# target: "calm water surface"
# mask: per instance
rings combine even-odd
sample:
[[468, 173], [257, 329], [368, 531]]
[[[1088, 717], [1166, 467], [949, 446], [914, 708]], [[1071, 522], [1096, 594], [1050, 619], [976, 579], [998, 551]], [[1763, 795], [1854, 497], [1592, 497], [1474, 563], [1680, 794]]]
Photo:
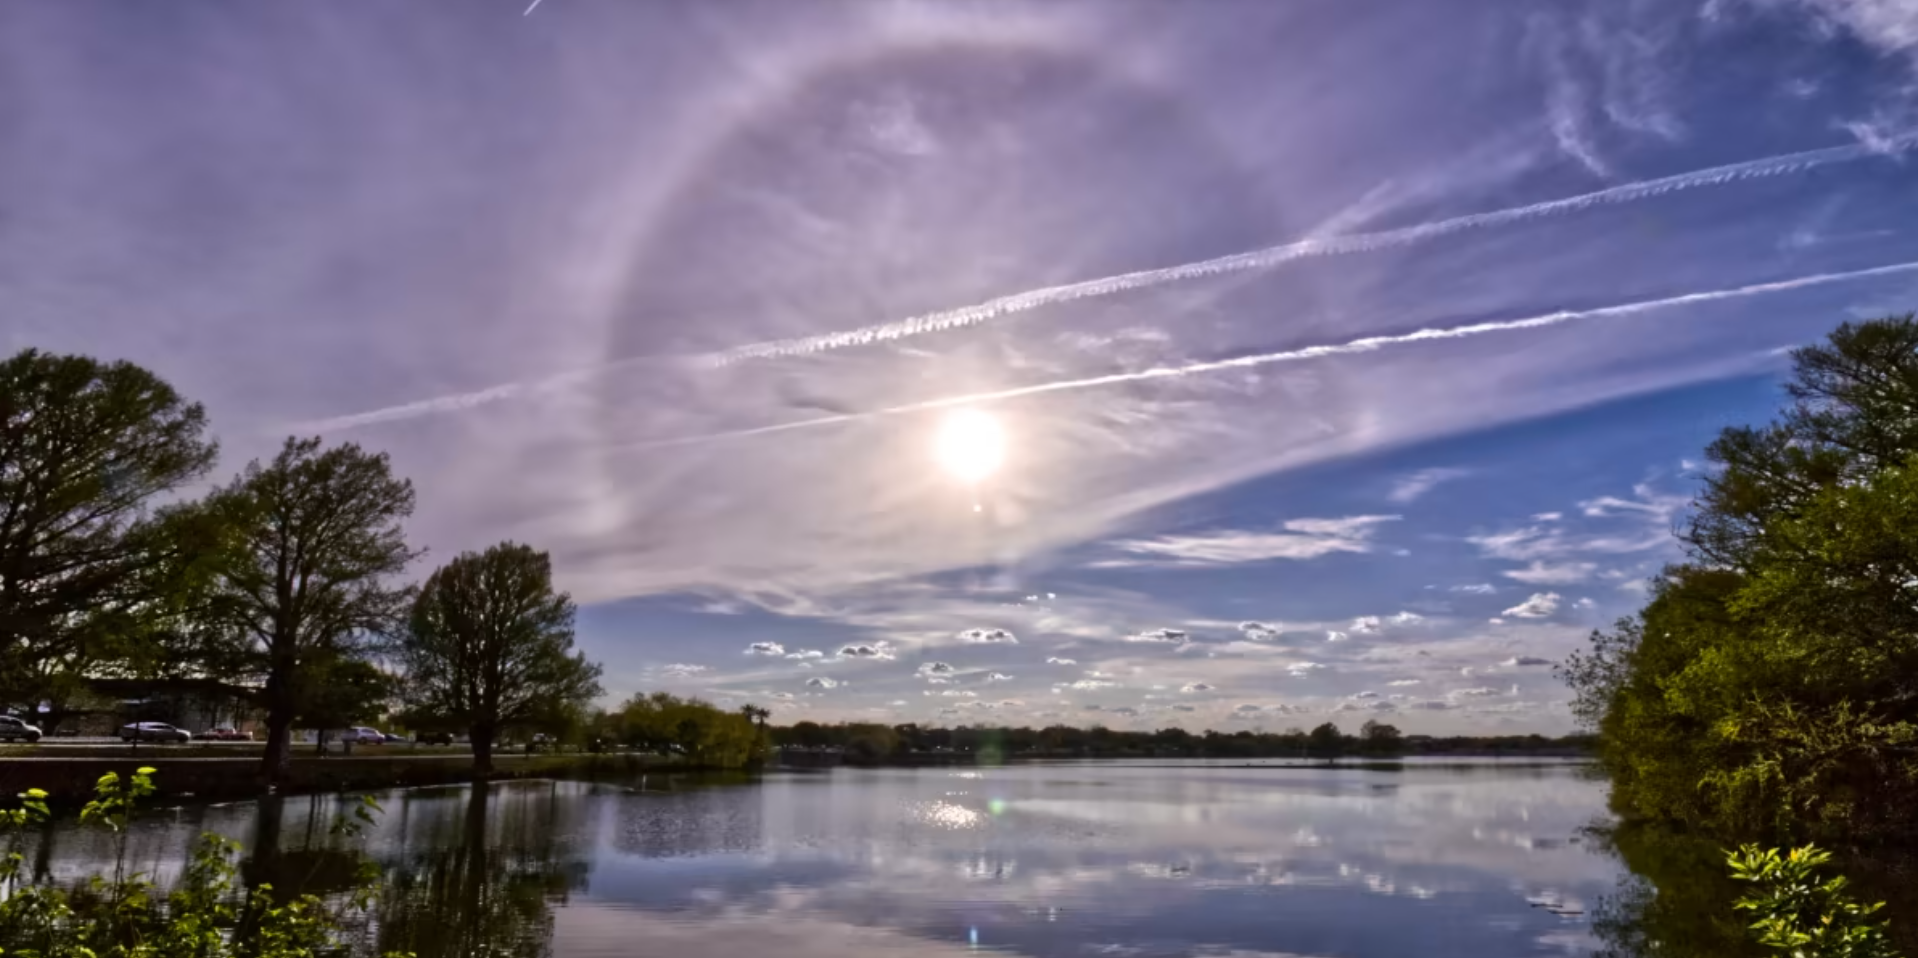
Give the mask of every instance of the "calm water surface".
[[[374, 917], [359, 932], [371, 942], [437, 956], [834, 956], [1005, 954], [1040, 956], [1269, 956], [1495, 958], [1592, 954], [1591, 903], [1618, 886], [1620, 865], [1580, 841], [1579, 828], [1603, 817], [1604, 786], [1571, 764], [1407, 764], [1402, 771], [1087, 763], [985, 769], [847, 770], [769, 775], [752, 785], [699, 788], [652, 779], [641, 788], [569, 782], [513, 783], [477, 797], [466, 787], [384, 793], [385, 814], [363, 845], [386, 871], [387, 889]], [[330, 851], [325, 827], [342, 806], [336, 797], [299, 798], [271, 807], [248, 803], [158, 811], [133, 837], [135, 862], [166, 876], [196, 833], [216, 830], [250, 844], [249, 878], [325, 891], [351, 871], [345, 856]], [[94, 867], [110, 853], [100, 836], [62, 828], [38, 866], [68, 876]]]

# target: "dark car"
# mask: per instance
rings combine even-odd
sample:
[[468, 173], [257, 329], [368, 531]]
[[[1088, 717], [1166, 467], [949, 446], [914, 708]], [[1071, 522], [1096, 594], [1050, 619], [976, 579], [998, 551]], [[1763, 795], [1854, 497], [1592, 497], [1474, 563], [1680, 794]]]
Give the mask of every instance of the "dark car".
[[420, 744], [437, 745], [454, 745], [454, 735], [449, 732], [430, 732], [420, 734], [417, 739]]
[[184, 744], [192, 740], [192, 735], [186, 731], [165, 723], [148, 721], [132, 723], [122, 727], [118, 734], [123, 742], [128, 743], [139, 741], [168, 742]]
[[42, 732], [38, 727], [28, 724], [24, 720], [10, 716], [0, 716], [0, 740], [34, 742], [38, 742], [42, 736]]
[[252, 741], [252, 736], [250, 732], [240, 731], [233, 728], [224, 726], [214, 728], [201, 733], [200, 737], [205, 740], [224, 741]]
[[384, 741], [389, 744], [404, 743], [408, 741], [405, 737], [397, 734], [389, 733], [384, 733]]

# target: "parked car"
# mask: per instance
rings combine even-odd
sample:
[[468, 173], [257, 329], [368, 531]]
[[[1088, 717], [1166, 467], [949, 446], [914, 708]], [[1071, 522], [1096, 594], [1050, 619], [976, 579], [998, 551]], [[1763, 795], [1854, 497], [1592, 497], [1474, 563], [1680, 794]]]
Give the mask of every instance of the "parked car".
[[403, 744], [410, 741], [403, 736], [387, 732], [384, 736], [384, 741], [389, 744]]
[[452, 732], [438, 732], [422, 733], [417, 738], [417, 743], [432, 745], [453, 745], [455, 740]]
[[353, 727], [345, 732], [340, 738], [344, 742], [359, 744], [384, 744], [387, 740], [386, 736], [377, 730], [369, 727]]
[[187, 731], [165, 723], [148, 721], [132, 723], [124, 726], [119, 730], [119, 736], [124, 743], [140, 741], [171, 742], [183, 744], [192, 741], [192, 735]]
[[10, 716], [0, 716], [0, 740], [14, 741], [37, 742], [42, 738], [42, 732], [38, 727], [28, 724], [24, 720]]
[[219, 741], [252, 741], [252, 733], [237, 730], [231, 727], [215, 727], [200, 734], [200, 738], [208, 740]]

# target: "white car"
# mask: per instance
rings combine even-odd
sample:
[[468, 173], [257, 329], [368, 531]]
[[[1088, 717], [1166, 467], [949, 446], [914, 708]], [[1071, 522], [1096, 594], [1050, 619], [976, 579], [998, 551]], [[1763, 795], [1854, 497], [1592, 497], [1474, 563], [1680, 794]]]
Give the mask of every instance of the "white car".
[[185, 744], [191, 741], [192, 737], [189, 732], [166, 723], [148, 721], [128, 724], [120, 729], [118, 734], [123, 742], [149, 741], [170, 742]]
[[357, 744], [383, 744], [387, 741], [385, 735], [376, 729], [368, 727], [354, 727], [347, 730], [342, 736], [342, 741]]
[[20, 719], [9, 716], [0, 716], [0, 740], [35, 742], [39, 741], [42, 736], [42, 732], [38, 727], [31, 725]]

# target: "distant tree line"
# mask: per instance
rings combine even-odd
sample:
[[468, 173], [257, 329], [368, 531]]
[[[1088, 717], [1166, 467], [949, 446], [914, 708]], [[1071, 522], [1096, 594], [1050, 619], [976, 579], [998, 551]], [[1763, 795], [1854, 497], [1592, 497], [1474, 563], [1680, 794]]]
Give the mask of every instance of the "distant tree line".
[[347, 442], [329, 446], [316, 438], [289, 438], [272, 460], [251, 462], [234, 479], [196, 499], [189, 495], [219, 459], [204, 410], [143, 367], [28, 349], [0, 362], [0, 706], [57, 725], [99, 689], [181, 684], [218, 689], [264, 712], [267, 737], [261, 775], [270, 784], [286, 772], [294, 723], [345, 724], [391, 698], [470, 734], [479, 773], [490, 772], [491, 745], [501, 731], [575, 720], [599, 690], [599, 668], [573, 649], [573, 604], [553, 588], [547, 555], [513, 542], [457, 557], [415, 587], [404, 576], [424, 552], [409, 545], [402, 527], [416, 505], [411, 482], [393, 475], [388, 458]]
[[1567, 661], [1562, 674], [1575, 692], [1574, 711], [1599, 737], [1598, 755], [1612, 778], [1614, 806], [1627, 817], [1669, 821], [1707, 834], [1775, 837], [1817, 832], [1853, 842], [1912, 834], [1918, 823], [1918, 322], [1909, 316], [1839, 326], [1826, 342], [1795, 350], [1785, 409], [1767, 426], [1726, 428], [1706, 452], [1711, 464], [1692, 514], [1679, 533], [1689, 558], [1664, 570], [1642, 611], [1593, 636], [1589, 649]]
[[1393, 725], [1368, 720], [1356, 735], [1348, 735], [1328, 721], [1309, 731], [1297, 727], [1281, 732], [1192, 732], [1177, 727], [1148, 732], [1116, 730], [1097, 725], [1087, 728], [1057, 725], [1042, 728], [973, 726], [943, 727], [865, 723], [826, 724], [802, 721], [770, 729], [772, 743], [781, 747], [841, 749], [853, 761], [883, 762], [948, 751], [1001, 757], [1188, 758], [1333, 758], [1345, 756], [1391, 757], [1408, 754], [1580, 754], [1590, 748], [1591, 736], [1581, 735], [1555, 739], [1538, 735], [1449, 737], [1405, 736]]

